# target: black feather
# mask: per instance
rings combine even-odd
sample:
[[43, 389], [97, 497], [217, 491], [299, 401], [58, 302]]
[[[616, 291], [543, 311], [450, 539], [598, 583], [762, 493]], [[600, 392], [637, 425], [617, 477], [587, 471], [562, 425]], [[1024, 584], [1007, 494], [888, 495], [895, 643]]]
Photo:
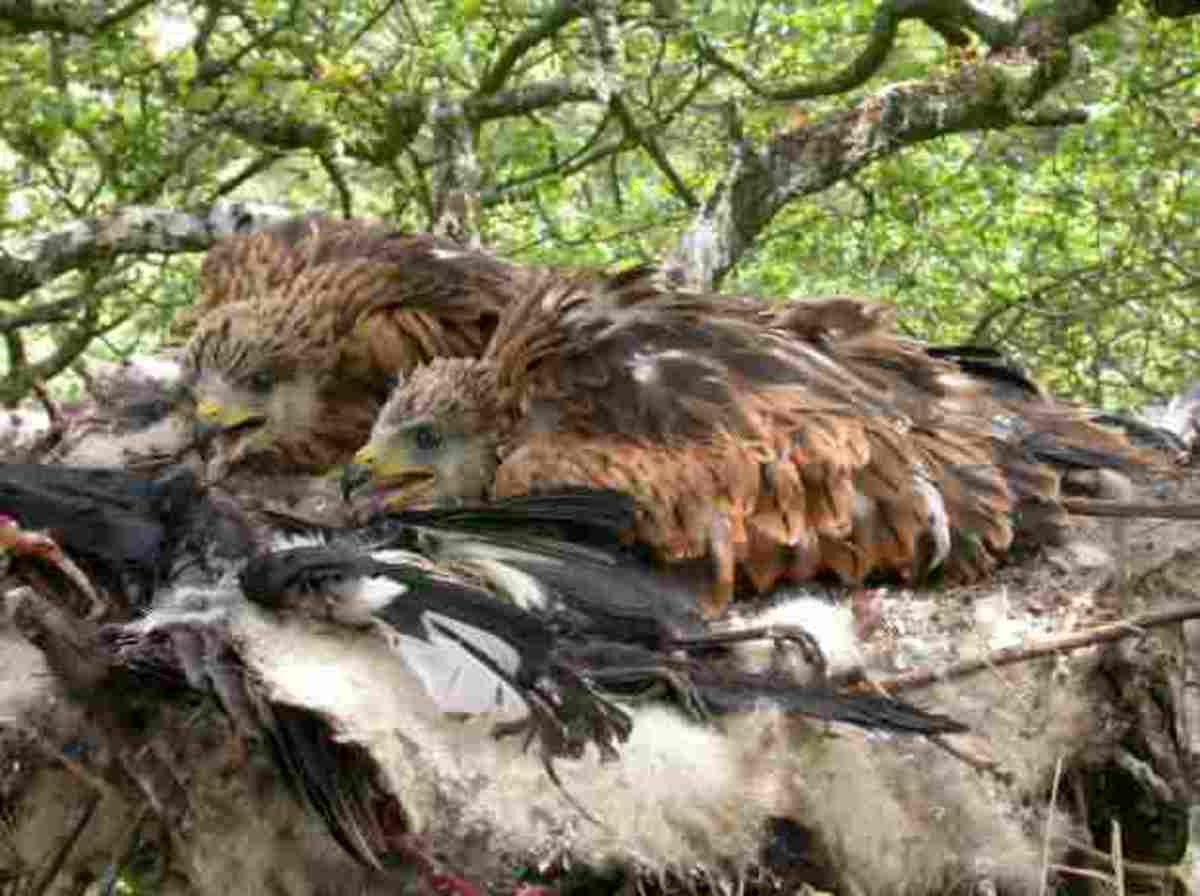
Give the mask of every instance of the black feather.
[[97, 469], [0, 463], [0, 511], [13, 516], [24, 529], [47, 532], [57, 544], [107, 591], [145, 600], [168, 577], [182, 550], [212, 537], [208, 527], [217, 513], [207, 501], [202, 487], [193, 473], [180, 469], [158, 477], [113, 469]]
[[1124, 431], [1132, 443], [1140, 447], [1161, 451], [1171, 456], [1185, 456], [1188, 450], [1186, 443], [1175, 433], [1168, 430], [1123, 414], [1103, 413], [1091, 417], [1092, 422]]
[[975, 378], [989, 382], [993, 387], [1014, 398], [1039, 399], [1045, 397], [1042, 389], [1030, 376], [1027, 371], [1017, 365], [994, 348], [969, 345], [929, 346], [924, 351], [931, 357], [954, 362], [961, 370]]
[[545, 488], [541, 493], [499, 499], [486, 503], [393, 511], [372, 521], [367, 533], [384, 537], [416, 527], [439, 528], [465, 533], [527, 533], [537, 530], [575, 541], [611, 543], [633, 525], [635, 502], [629, 495], [618, 491], [577, 487]]

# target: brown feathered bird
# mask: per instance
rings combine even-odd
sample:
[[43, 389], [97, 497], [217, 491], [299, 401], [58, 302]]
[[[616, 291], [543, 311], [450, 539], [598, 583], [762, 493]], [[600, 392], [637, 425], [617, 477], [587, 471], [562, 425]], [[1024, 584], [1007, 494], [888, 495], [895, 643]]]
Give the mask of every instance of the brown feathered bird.
[[200, 300], [193, 315], [195, 326], [184, 354], [185, 377], [195, 398], [195, 413], [202, 423], [220, 430], [215, 453], [219, 469], [321, 473], [343, 460], [363, 441], [396, 376], [436, 357], [477, 356], [486, 344], [513, 282], [513, 267], [483, 252], [470, 250], [428, 234], [405, 234], [378, 222], [310, 216], [287, 221], [268, 229], [232, 237], [212, 248], [202, 266]]
[[937, 351], [886, 331], [888, 316], [869, 304], [843, 297], [770, 309], [757, 300], [717, 295], [655, 292], [637, 277], [607, 284], [548, 276], [506, 311], [481, 360], [438, 360], [415, 370], [394, 392], [348, 474], [348, 486], [369, 477], [374, 507], [526, 493], [554, 485], [587, 485], [625, 491], [638, 501], [634, 538], [676, 569], [701, 578], [709, 613], [718, 613], [739, 587], [764, 593], [782, 579], [804, 580], [827, 573], [852, 583], [878, 571], [917, 581], [939, 567], [954, 582], [985, 574], [1013, 543], [1014, 528], [1026, 519], [1065, 524], [1056, 502], [1062, 469], [1145, 463], [1120, 434], [1092, 424], [1081, 411], [1020, 388], [1022, 375], [963, 349]]

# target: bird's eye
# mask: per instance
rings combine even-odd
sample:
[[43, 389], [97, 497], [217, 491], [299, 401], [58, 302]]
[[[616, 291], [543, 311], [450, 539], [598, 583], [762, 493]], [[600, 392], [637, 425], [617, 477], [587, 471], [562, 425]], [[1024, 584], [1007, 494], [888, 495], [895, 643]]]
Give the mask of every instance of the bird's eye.
[[258, 371], [249, 378], [249, 385], [254, 391], [261, 392], [266, 392], [270, 390], [273, 384], [273, 378], [269, 372], [265, 371]]
[[442, 440], [440, 433], [432, 426], [428, 425], [423, 425], [415, 428], [413, 432], [413, 436], [416, 447], [423, 451], [433, 451], [440, 447]]

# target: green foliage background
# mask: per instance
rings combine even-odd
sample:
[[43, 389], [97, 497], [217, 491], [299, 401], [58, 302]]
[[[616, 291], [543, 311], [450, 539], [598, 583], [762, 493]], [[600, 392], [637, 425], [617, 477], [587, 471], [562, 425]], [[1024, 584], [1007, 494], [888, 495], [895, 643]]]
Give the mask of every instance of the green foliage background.
[[[775, 295], [851, 291], [897, 303], [904, 331], [935, 342], [983, 341], [1011, 351], [1058, 391], [1101, 405], [1141, 404], [1200, 375], [1200, 28], [1191, 20], [1158, 20], [1133, 4], [1076, 40], [1072, 76], [1049, 100], [1054, 108], [1088, 111], [1088, 123], [950, 136], [905, 150], [822, 193], [788, 206], [721, 286], [725, 289]], [[442, 158], [433, 129], [404, 111], [438, 96], [481, 107], [551, 82], [594, 86], [605, 77], [584, 20], [574, 21], [532, 46], [508, 73], [497, 70], [506, 49], [553, 8], [530, 0], [471, 0], [427, 5], [379, 0], [197, 2], [132, 3], [133, 13], [103, 28], [33, 27], [0, 17], [0, 235], [6, 251], [68, 222], [133, 204], [191, 209], [227, 197], [386, 217], [410, 229], [431, 226]], [[697, 62], [698, 36], [769, 84], [826, 77], [845, 66], [863, 45], [877, 4], [659, 0], [616, 4], [621, 45], [616, 84], [643, 131], [653, 135], [694, 200], [702, 201], [717, 187], [732, 157], [725, 113], [736, 108], [747, 138], [758, 141], [841, 110], [898, 82], [938, 78], [962, 63], [933, 32], [909, 22], [882, 72], [851, 92], [809, 102], [771, 103], [754, 98], [741, 83]], [[481, 239], [502, 255], [553, 262], [623, 264], [669, 253], [695, 211], [645, 150], [616, 128], [605, 104], [570, 98], [473, 121]], [[45, 326], [6, 329], [6, 350], [43, 358], [75, 331], [100, 331], [90, 350], [120, 356], [158, 345], [175, 310], [192, 299], [197, 257], [164, 255], [119, 260], [66, 276], [0, 309], [0, 326], [28, 310], [59, 302], [63, 311]]]

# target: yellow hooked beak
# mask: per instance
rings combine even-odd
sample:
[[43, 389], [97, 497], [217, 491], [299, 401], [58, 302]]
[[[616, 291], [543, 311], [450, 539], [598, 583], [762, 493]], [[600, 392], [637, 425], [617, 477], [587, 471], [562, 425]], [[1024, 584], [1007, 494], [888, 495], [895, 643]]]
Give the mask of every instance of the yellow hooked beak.
[[341, 483], [343, 498], [349, 501], [354, 494], [369, 485], [373, 487], [374, 498], [382, 507], [402, 507], [417, 493], [423, 492], [436, 481], [436, 472], [425, 466], [416, 466], [408, 463], [407, 453], [402, 446], [386, 446], [383, 451], [373, 443], [368, 443], [357, 451], [350, 462], [342, 470]]
[[201, 422], [208, 425], [227, 429], [236, 427], [260, 418], [259, 414], [249, 408], [236, 406], [227, 408], [209, 399], [203, 399], [197, 404], [196, 415]]
[[352, 463], [370, 470], [374, 465], [376, 458], [376, 451], [373, 444], [369, 443], [358, 450], [352, 458]]

